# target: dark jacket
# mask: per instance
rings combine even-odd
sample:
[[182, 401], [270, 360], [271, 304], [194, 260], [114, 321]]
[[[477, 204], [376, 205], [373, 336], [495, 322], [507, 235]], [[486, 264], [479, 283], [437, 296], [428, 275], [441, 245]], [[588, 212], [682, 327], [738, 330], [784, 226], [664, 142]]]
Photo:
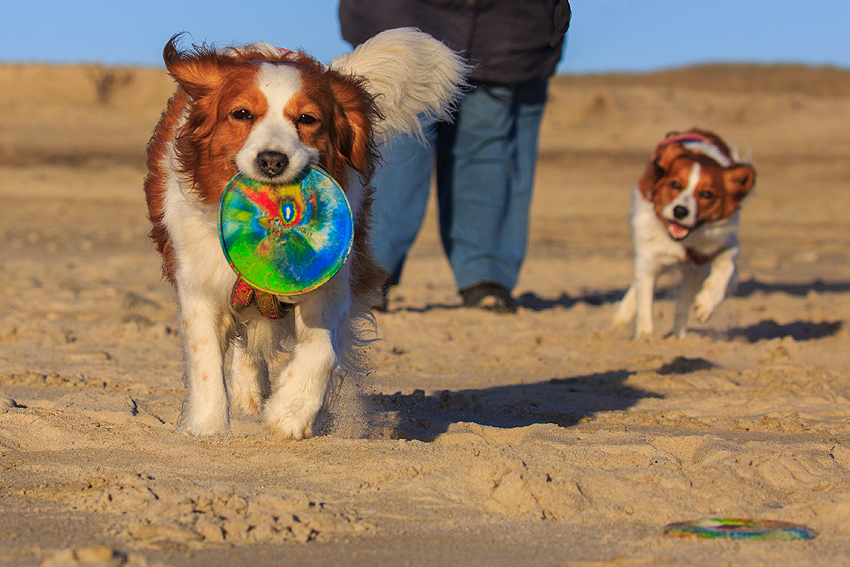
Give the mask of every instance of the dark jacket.
[[569, 24], [570, 9], [568, 0], [340, 0], [339, 13], [343, 38], [356, 46], [382, 31], [400, 27], [415, 27], [446, 43], [449, 47], [465, 56], [475, 67], [471, 76], [473, 82], [513, 84], [550, 78], [561, 56], [564, 34]]

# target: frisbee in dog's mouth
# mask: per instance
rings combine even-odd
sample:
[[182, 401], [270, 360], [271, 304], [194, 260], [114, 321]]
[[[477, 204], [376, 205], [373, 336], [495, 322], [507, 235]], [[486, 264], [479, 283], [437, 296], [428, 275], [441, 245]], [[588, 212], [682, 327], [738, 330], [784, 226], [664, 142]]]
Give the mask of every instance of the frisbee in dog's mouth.
[[675, 222], [668, 220], [668, 226], [667, 226], [669, 235], [675, 240], [679, 240], [683, 239], [690, 233], [691, 229]]
[[219, 235], [223, 251], [233, 270], [255, 289], [282, 296], [302, 294], [317, 288], [334, 276], [345, 262], [353, 242], [353, 218], [349, 203], [342, 189], [330, 175], [319, 167], [310, 166], [295, 183], [282, 185], [265, 184], [238, 173], [228, 184], [222, 197], [219, 213]]

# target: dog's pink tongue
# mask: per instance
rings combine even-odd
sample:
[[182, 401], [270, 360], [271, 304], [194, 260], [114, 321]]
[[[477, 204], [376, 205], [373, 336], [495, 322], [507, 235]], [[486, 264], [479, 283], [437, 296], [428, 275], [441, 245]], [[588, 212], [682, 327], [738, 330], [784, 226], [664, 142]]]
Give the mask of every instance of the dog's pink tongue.
[[671, 237], [677, 240], [681, 239], [687, 236], [689, 232], [689, 229], [685, 227], [672, 222], [668, 224], [668, 230]]

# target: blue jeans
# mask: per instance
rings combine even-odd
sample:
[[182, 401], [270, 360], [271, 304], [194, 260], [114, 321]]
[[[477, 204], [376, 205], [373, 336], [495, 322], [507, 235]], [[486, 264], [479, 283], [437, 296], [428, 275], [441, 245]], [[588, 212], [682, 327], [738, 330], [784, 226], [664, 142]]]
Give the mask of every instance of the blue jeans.
[[529, 211], [537, 154], [539, 128], [545, 104], [548, 81], [514, 85], [479, 85], [465, 95], [458, 106], [453, 123], [438, 123], [425, 130], [429, 146], [425, 148], [410, 136], [393, 140], [380, 149], [386, 165], [378, 168], [372, 184], [376, 187], [372, 239], [377, 261], [391, 272], [391, 283], [398, 284], [406, 255], [418, 232], [426, 211], [434, 157], [436, 161], [437, 192], [441, 241], [453, 271], [457, 287], [461, 290], [482, 282], [495, 282], [511, 290], [515, 286], [526, 250]]

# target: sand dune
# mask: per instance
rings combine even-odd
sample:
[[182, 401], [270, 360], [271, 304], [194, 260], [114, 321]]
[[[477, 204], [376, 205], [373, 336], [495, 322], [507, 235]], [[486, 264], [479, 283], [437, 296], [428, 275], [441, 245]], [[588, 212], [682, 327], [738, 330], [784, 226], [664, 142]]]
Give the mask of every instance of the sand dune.
[[[439, 245], [432, 211], [386, 314], [376, 316], [380, 340], [370, 348], [372, 373], [343, 392], [330, 434], [298, 443], [270, 439], [256, 418], [234, 414], [232, 439], [197, 440], [174, 430], [183, 395], [175, 307], [150, 241], [142, 190], [145, 143], [173, 87], [163, 71], [82, 66], [0, 65], [0, 412], [0, 565], [161, 565], [300, 564], [635, 565], [844, 565], [850, 555], [850, 330], [850, 191], [850, 73], [830, 68], [709, 66], [655, 74], [556, 78], [544, 126], [528, 260], [516, 291], [523, 306], [515, 317], [462, 309]], [[664, 337], [672, 318], [671, 283], [665, 280], [657, 309], [659, 337], [634, 341], [610, 329], [614, 306], [630, 282], [632, 250], [627, 215], [631, 190], [649, 152], [665, 132], [697, 125], [715, 130], [752, 158], [759, 173], [755, 194], [743, 209], [739, 292], [683, 341]], [[819, 533], [805, 542], [697, 541], [664, 537], [665, 524], [707, 517], [747, 517], [804, 523]]]

